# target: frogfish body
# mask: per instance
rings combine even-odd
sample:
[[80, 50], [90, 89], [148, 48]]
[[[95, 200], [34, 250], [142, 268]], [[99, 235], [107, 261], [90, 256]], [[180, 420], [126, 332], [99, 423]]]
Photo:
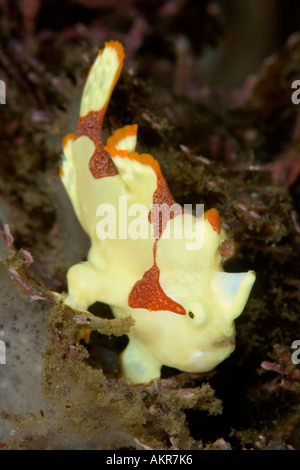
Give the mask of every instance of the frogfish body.
[[68, 295], [65, 302], [78, 310], [86, 311], [96, 300], [109, 304], [115, 317], [132, 316], [135, 322], [129, 333], [129, 342], [121, 357], [122, 372], [134, 383], [146, 383], [160, 376], [162, 364], [188, 372], [205, 372], [212, 369], [231, 354], [235, 347], [234, 319], [243, 311], [255, 279], [255, 273], [224, 273], [221, 245], [227, 239], [218, 212], [213, 208], [198, 216], [186, 210], [173, 200], [157, 160], [150, 155], [136, 153], [137, 125], [128, 125], [118, 130], [103, 144], [102, 125], [109, 99], [122, 69], [124, 54], [122, 44], [111, 40], [100, 51], [88, 75], [82, 96], [80, 111], [76, 132], [65, 137], [63, 143], [64, 158], [61, 177], [80, 223], [90, 238], [91, 244], [87, 260], [71, 267], [67, 273]]

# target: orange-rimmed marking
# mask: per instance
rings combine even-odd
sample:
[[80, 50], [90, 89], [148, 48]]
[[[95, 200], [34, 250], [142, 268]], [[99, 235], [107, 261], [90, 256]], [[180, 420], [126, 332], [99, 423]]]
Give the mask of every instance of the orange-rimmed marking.
[[204, 219], [207, 219], [214, 231], [215, 231], [219, 234], [221, 230], [221, 220], [219, 214], [216, 209], [212, 208], [213, 209], [210, 209], [204, 213]]
[[[125, 55], [123, 46], [118, 41], [114, 41], [112, 40], [108, 42], [105, 42], [105, 48], [111, 48], [115, 50], [117, 54], [117, 58], [119, 62], [119, 64], [114, 76], [111, 86], [104, 105], [103, 108], [107, 108], [112, 92], [118, 80], [123, 66], [123, 62]], [[98, 51], [98, 56], [103, 54], [104, 50], [104, 49], [102, 49]]]
[[73, 133], [68, 133], [63, 139], [62, 145], [64, 150], [67, 145], [69, 141], [74, 139], [74, 135], [76, 134]]
[[137, 124], [132, 124], [134, 125], [128, 125], [122, 128], [115, 131], [112, 136], [108, 138], [106, 147], [117, 147], [118, 143], [122, 140], [128, 137], [132, 137], [137, 135], [137, 128], [138, 128]]
[[146, 271], [141, 279], [135, 283], [129, 295], [128, 304], [131, 308], [142, 308], [151, 311], [170, 311], [177, 314], [184, 315], [186, 314], [184, 307], [166, 295], [159, 282], [160, 272], [156, 262], [156, 249], [157, 241], [156, 241], [153, 248], [154, 262], [152, 267]]
[[157, 175], [161, 174], [161, 170], [158, 162], [152, 155], [148, 154], [139, 154], [136, 152], [128, 152], [127, 150], [121, 149], [116, 149], [115, 147], [111, 147], [107, 145], [104, 148], [111, 156], [113, 158], [118, 155], [122, 158], [128, 157], [131, 160], [135, 160], [145, 165], [147, 165], [151, 166]]
[[95, 179], [108, 176], [113, 176], [118, 174], [118, 171], [113, 162], [110, 156], [103, 147], [101, 131], [105, 110], [104, 108], [99, 111], [91, 111], [85, 116], [79, 118], [77, 129], [75, 135], [74, 140], [82, 136], [86, 136], [92, 140], [95, 145], [95, 150], [89, 162], [89, 168], [91, 173]]

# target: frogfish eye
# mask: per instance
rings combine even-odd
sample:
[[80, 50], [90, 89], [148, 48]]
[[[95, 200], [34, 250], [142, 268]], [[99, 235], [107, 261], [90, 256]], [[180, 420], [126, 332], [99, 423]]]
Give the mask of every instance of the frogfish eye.
[[191, 319], [193, 319], [195, 315], [194, 314], [193, 312], [189, 311], [189, 315]]

